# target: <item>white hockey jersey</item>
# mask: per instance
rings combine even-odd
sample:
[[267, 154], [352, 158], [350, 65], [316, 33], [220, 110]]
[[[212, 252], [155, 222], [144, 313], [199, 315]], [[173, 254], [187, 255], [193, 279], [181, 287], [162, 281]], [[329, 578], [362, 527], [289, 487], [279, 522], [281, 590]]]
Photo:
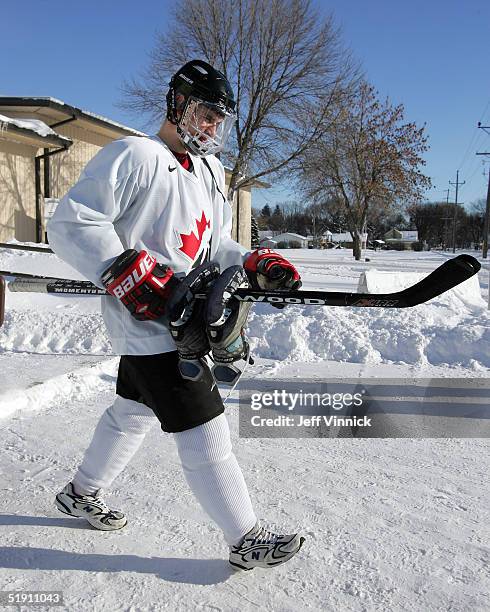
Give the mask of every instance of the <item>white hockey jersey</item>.
[[[156, 136], [151, 138], [141, 137], [127, 137], [108, 144], [89, 162], [77, 182], [60, 202], [47, 228], [49, 242], [55, 253], [93, 283], [101, 287], [100, 275], [126, 249], [146, 250], [157, 258], [158, 262], [169, 266], [177, 273], [187, 274], [194, 266], [206, 260], [219, 262], [222, 271], [232, 265], [243, 263], [247, 250], [231, 239], [232, 212], [229, 204], [218, 191], [210, 171], [201, 158], [191, 155], [194, 172], [185, 170], [162, 141]], [[174, 342], [163, 324], [153, 321], [137, 322], [115, 297], [102, 297], [102, 312], [114, 352], [121, 355], [149, 355], [175, 350]], [[210, 155], [207, 159], [221, 191], [225, 194], [224, 169], [218, 158]]]

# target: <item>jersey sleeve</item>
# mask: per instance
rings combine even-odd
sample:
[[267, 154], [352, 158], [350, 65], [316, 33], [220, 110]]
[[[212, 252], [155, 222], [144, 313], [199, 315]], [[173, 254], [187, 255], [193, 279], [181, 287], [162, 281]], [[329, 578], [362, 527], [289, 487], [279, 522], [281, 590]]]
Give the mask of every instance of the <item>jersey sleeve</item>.
[[86, 167], [77, 182], [61, 200], [47, 228], [48, 240], [55, 253], [93, 283], [101, 287], [100, 278], [102, 273], [127, 246], [123, 245], [113, 224], [129, 205], [139, 188], [144, 188], [142, 177], [143, 164], [136, 164], [130, 150], [123, 141], [114, 141], [99, 151]]

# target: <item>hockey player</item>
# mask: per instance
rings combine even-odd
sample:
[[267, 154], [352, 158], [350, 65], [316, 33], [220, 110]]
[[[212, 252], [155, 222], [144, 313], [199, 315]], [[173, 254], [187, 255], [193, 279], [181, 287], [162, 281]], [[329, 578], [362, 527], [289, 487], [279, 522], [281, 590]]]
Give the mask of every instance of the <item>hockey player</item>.
[[[188, 485], [208, 515], [221, 529], [230, 548], [230, 563], [241, 570], [278, 565], [292, 558], [304, 541], [298, 534], [276, 535], [258, 523], [244, 479], [232, 449], [224, 407], [211, 371], [203, 357], [209, 351], [222, 367], [246, 356], [246, 342], [243, 332], [248, 310], [236, 305], [226, 309], [234, 287], [247, 282], [258, 288], [297, 288], [301, 283], [296, 269], [280, 255], [267, 250], [250, 253], [231, 239], [231, 209], [224, 195], [224, 168], [214, 154], [222, 150], [236, 118], [233, 90], [224, 75], [201, 60], [188, 62], [172, 77], [167, 95], [167, 115], [156, 137], [126, 137], [108, 144], [89, 162], [77, 182], [60, 203], [48, 227], [49, 242], [57, 255], [111, 295], [102, 299], [103, 316], [115, 354], [121, 355], [114, 403], [103, 413], [75, 476], [56, 497], [56, 507], [68, 515], [85, 518], [93, 527], [103, 530], [118, 530], [128, 523], [125, 515], [106, 506], [100, 490], [107, 489], [137, 451], [150, 428], [159, 420], [162, 430], [173, 434]], [[210, 291], [209, 304], [193, 299], [195, 291]], [[189, 365], [199, 366], [191, 373]]]

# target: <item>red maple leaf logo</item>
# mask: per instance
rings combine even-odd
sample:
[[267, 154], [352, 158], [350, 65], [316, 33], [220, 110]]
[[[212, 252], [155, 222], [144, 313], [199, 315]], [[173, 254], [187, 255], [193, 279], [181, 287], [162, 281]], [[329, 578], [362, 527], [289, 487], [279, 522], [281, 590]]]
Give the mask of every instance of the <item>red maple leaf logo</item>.
[[182, 245], [178, 248], [193, 261], [199, 250], [205, 230], [210, 227], [210, 221], [207, 220], [203, 210], [200, 221], [196, 219], [197, 235], [193, 232], [186, 234], [184, 233], [180, 234]]

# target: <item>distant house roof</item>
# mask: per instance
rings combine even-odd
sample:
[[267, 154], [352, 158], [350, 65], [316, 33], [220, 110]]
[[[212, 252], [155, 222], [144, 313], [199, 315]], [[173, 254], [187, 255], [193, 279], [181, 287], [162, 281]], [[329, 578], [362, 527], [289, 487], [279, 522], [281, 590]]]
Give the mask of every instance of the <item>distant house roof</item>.
[[284, 233], [277, 235], [276, 234], [273, 238], [277, 241], [286, 238], [291, 238], [306, 241], [307, 239], [306, 237], [295, 233], [288, 232], [284, 232]]
[[260, 239], [259, 243], [261, 247], [266, 247], [277, 245], [277, 241], [272, 238], [268, 237], [266, 237], [261, 239]]
[[418, 232], [417, 230], [403, 231], [404, 230], [400, 231], [400, 232], [402, 236], [402, 240], [412, 240], [417, 241], [418, 239]]
[[[352, 242], [353, 238], [350, 232], [334, 233], [328, 232], [325, 236], [333, 242]], [[362, 236], [362, 240], [366, 241], [368, 236], [365, 232]]]
[[417, 230], [408, 230], [410, 231], [402, 230], [397, 230], [396, 228], [392, 228], [392, 229], [385, 233], [384, 236], [385, 240], [395, 242], [414, 242], [418, 240], [418, 234]]

